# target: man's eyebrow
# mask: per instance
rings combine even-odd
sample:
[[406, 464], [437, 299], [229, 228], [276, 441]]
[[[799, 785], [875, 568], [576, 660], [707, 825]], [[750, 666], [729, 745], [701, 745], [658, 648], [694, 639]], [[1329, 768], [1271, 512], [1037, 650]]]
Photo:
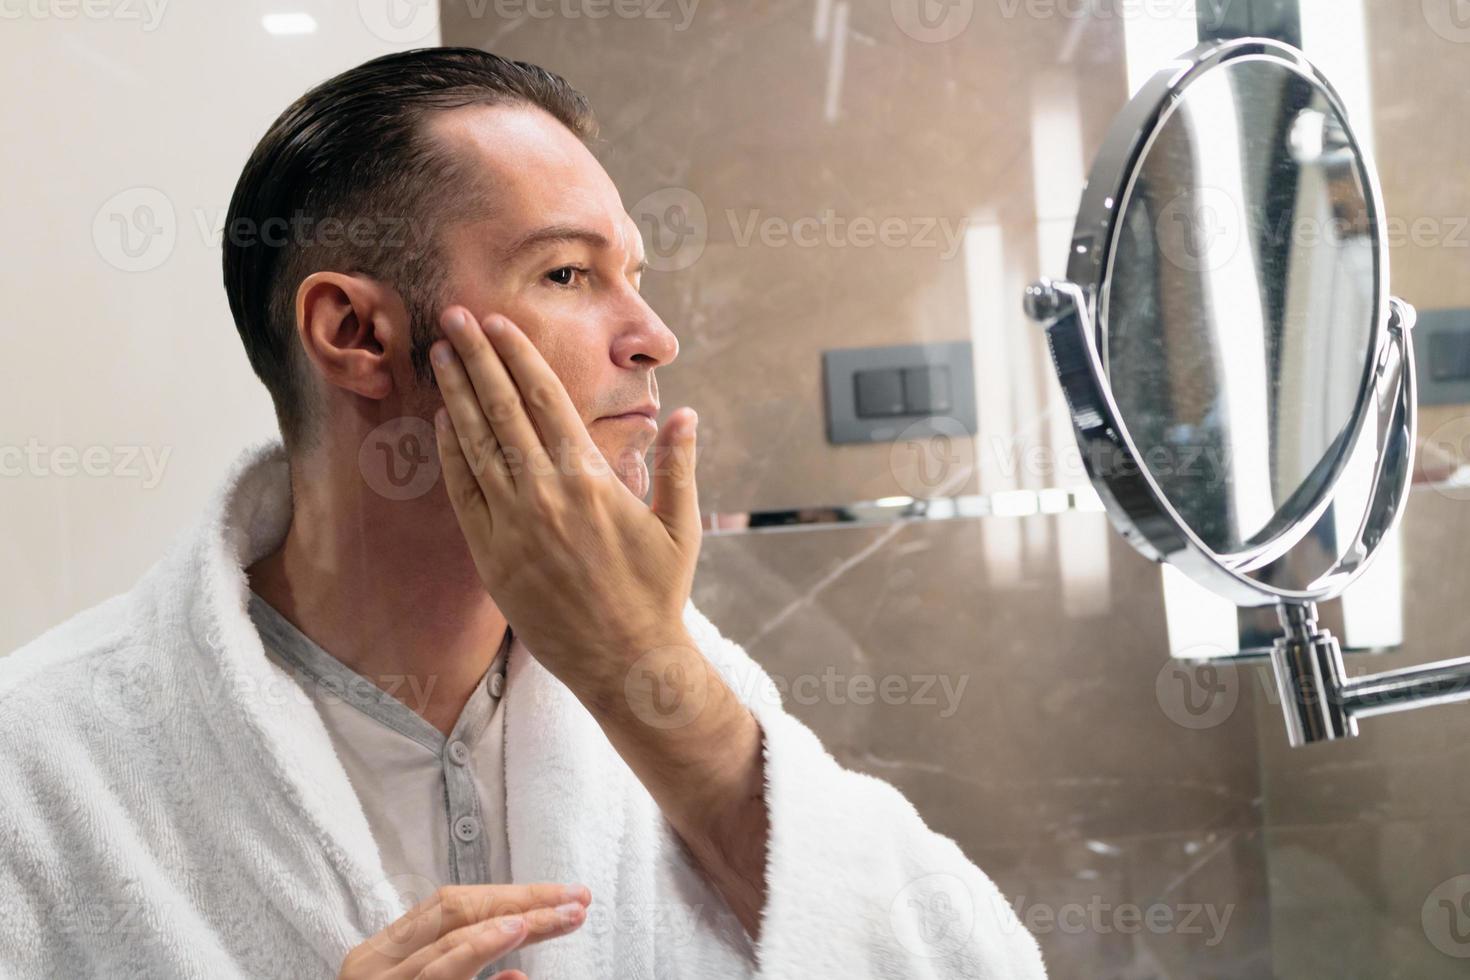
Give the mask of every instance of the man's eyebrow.
[[609, 240], [602, 234], [592, 229], [568, 225], [553, 225], [536, 229], [522, 236], [514, 241], [502, 251], [501, 261], [508, 264], [523, 254], [546, 245], [572, 241], [582, 241], [595, 248], [609, 248]]

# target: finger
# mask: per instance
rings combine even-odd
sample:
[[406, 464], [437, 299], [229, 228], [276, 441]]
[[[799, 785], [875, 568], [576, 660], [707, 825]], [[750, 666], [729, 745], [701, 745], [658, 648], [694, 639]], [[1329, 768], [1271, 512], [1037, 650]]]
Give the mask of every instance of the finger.
[[540, 352], [519, 327], [505, 316], [493, 315], [484, 320], [484, 330], [522, 395], [527, 410], [545, 445], [554, 450], [561, 447], [577, 450], [587, 450], [594, 445], [585, 425], [558, 375], [553, 371]]
[[467, 535], [472, 535], [487, 541], [493, 534], [493, 515], [482, 487], [466, 456], [466, 450], [461, 438], [455, 431], [447, 410], [442, 407], [435, 412], [435, 431], [442, 472], [445, 481], [446, 491], [458, 520]]
[[487, 500], [496, 502], [514, 498], [514, 483], [495, 433], [485, 416], [466, 368], [451, 345], [438, 340], [431, 348], [430, 357], [449, 418], [470, 472], [482, 489]]
[[525, 943], [531, 937], [523, 916], [515, 915], [496, 918], [464, 927], [437, 940], [407, 959], [389, 974], [394, 980], [469, 980], [487, 965]]
[[529, 980], [526, 974], [518, 970], [507, 970], [494, 974], [490, 980]]
[[503, 916], [464, 927], [449, 934], [407, 959], [397, 972], [424, 980], [467, 980], [497, 958], [518, 946], [560, 937], [580, 927], [585, 922], [586, 908], [579, 902], [570, 902], [553, 908], [540, 908], [513, 915]]
[[545, 450], [523, 402], [521, 393], [482, 327], [461, 307], [450, 307], [444, 318], [445, 332], [462, 362], [481, 410], [509, 463], [512, 480], [518, 487], [532, 475]]
[[534, 883], [522, 885], [511, 884], [446, 886], [439, 889], [359, 947], [367, 976], [382, 972], [428, 944], [460, 928], [496, 917], [515, 914], [538, 908], [549, 908], [570, 901], [588, 904], [593, 900], [586, 886], [555, 883]]
[[702, 531], [695, 480], [697, 416], [693, 409], [683, 408], [670, 415], [658, 433], [654, 448], [654, 482], [651, 509], [663, 522], [676, 542], [683, 544], [699, 540]]

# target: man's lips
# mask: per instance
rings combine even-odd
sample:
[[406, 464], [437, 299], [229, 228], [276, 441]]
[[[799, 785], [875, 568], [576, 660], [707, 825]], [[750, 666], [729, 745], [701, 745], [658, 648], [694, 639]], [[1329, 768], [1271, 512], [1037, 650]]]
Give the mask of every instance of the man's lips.
[[645, 405], [620, 413], [601, 417], [597, 421], [603, 421], [644, 426], [655, 432], [657, 431], [657, 406], [651, 405]]

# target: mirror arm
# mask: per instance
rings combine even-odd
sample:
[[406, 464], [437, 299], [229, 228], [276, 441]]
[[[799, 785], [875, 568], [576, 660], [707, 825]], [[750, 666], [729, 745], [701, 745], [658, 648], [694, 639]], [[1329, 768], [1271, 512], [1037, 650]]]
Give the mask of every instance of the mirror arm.
[[1470, 657], [1451, 659], [1347, 679], [1340, 644], [1328, 630], [1317, 627], [1315, 603], [1281, 603], [1277, 610], [1284, 632], [1272, 648], [1272, 664], [1283, 709], [1289, 742], [1294, 747], [1358, 735], [1357, 719], [1436, 705], [1470, 701]]

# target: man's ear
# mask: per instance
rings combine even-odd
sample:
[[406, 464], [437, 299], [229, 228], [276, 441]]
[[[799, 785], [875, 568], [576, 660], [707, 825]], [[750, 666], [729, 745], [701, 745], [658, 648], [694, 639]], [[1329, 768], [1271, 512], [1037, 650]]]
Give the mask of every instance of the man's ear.
[[307, 275], [298, 288], [295, 303], [298, 337], [307, 355], [326, 382], [369, 398], [382, 399], [393, 390], [393, 373], [388, 353], [400, 347], [406, 350], [409, 337], [406, 307], [397, 291], [376, 280], [364, 276], [324, 271]]

